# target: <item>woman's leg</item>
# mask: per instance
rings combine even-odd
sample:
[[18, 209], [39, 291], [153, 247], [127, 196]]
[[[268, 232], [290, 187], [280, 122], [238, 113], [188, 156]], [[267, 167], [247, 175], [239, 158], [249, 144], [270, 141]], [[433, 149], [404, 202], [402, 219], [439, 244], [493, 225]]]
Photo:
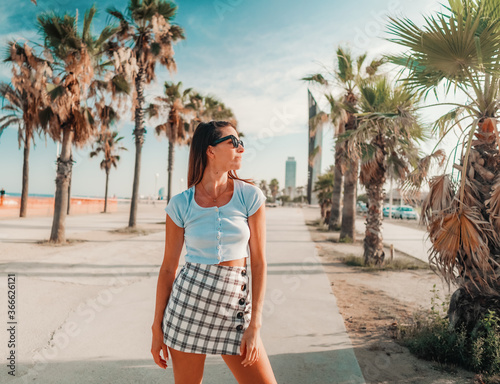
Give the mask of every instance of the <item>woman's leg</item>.
[[252, 365], [245, 367], [241, 364], [245, 357], [246, 356], [234, 355], [221, 355], [239, 384], [277, 384], [275, 377], [266, 352], [262, 344], [259, 359]]
[[172, 362], [175, 384], [202, 384], [204, 366], [206, 355], [202, 354], [189, 353], [176, 350], [169, 347], [169, 352]]

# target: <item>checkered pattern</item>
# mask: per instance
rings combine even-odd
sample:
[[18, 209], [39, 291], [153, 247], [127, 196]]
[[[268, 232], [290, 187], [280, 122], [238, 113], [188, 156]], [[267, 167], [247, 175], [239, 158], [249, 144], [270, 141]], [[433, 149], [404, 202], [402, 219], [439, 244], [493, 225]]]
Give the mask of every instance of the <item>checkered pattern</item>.
[[251, 318], [251, 306], [249, 280], [245, 267], [224, 266], [213, 264], [188, 263], [182, 267], [174, 282], [172, 290], [164, 315], [163, 321], [164, 343], [174, 349], [190, 353], [238, 355], [242, 336], [247, 328]]

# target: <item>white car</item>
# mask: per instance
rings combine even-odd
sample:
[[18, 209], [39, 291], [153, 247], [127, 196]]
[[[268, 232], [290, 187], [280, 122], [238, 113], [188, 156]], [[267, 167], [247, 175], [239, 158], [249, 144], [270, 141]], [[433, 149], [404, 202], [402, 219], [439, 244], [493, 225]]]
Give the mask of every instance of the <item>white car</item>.
[[418, 220], [419, 216], [417, 212], [415, 211], [413, 207], [409, 206], [398, 206], [393, 211], [393, 217], [396, 218], [404, 219], [409, 220]]

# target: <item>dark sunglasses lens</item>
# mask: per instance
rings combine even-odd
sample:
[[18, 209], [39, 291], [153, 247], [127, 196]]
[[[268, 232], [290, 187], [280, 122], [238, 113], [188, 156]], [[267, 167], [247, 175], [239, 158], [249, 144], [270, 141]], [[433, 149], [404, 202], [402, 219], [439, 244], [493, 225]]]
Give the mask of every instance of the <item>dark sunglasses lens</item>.
[[235, 148], [239, 148], [237, 147], [241, 144], [242, 148], [243, 146], [244, 148], [243, 141], [237, 139], [236, 137], [232, 136], [231, 137], [232, 143], [234, 147]]

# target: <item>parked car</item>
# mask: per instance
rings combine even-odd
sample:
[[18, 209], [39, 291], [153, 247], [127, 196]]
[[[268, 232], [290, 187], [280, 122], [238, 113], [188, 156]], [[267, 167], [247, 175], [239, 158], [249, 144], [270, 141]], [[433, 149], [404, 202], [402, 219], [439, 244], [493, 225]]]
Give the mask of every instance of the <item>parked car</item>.
[[356, 207], [357, 213], [361, 213], [362, 214], [367, 212], [368, 210], [367, 206], [364, 202], [358, 201], [356, 205]]
[[409, 220], [418, 220], [419, 217], [417, 212], [415, 211], [413, 207], [409, 206], [397, 206], [393, 213], [393, 217], [396, 218], [404, 219]]
[[[383, 209], [383, 217], [389, 217], [389, 212], [390, 206], [385, 206]], [[393, 206], [392, 209], [392, 215], [393, 219], [395, 217], [394, 215], [396, 207]]]

